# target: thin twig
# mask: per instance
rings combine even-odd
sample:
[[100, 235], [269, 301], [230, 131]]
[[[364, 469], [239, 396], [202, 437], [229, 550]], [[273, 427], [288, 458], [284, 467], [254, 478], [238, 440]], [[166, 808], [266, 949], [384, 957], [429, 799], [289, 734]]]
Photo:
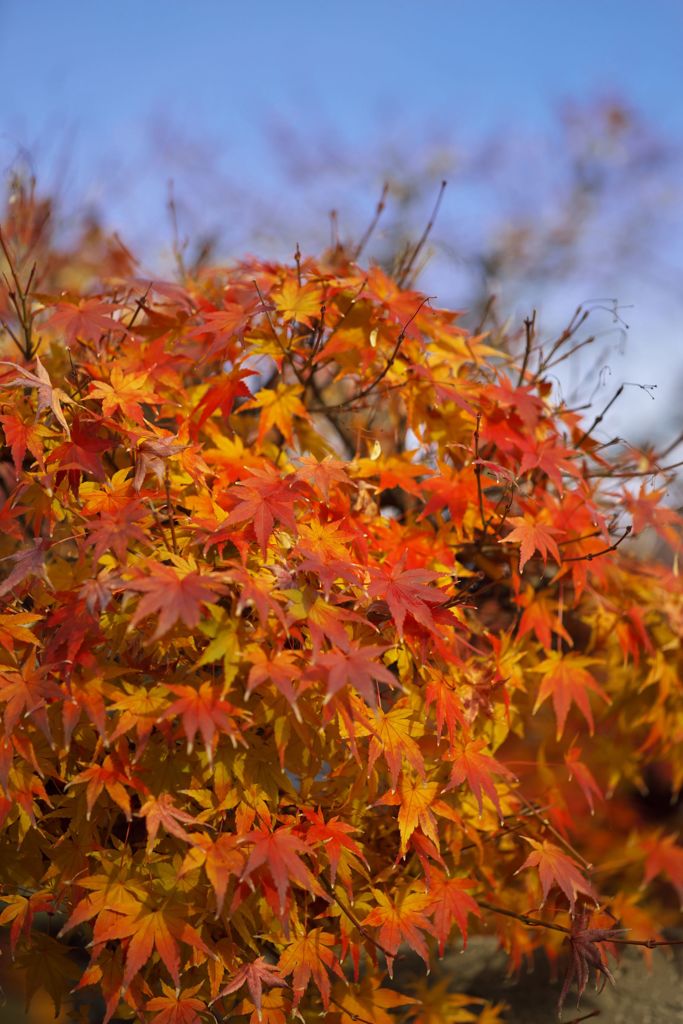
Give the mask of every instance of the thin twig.
[[1, 227], [0, 230], [0, 247], [6, 259], [14, 284], [14, 290], [4, 274], [8, 291], [8, 295], [14, 307], [24, 335], [24, 347], [19, 342], [10, 330], [10, 336], [19, 346], [26, 361], [30, 362], [34, 354], [32, 333], [34, 314], [27, 309], [26, 298], [35, 274], [36, 266], [34, 262], [29, 274], [26, 286], [22, 286], [14, 260], [7, 245]]
[[344, 914], [351, 921], [362, 936], [379, 950], [386, 956], [394, 959], [395, 955], [369, 934], [349, 907], [343, 902], [323, 877], [319, 879], [322, 886]]
[[584, 560], [589, 561], [616, 550], [632, 531], [632, 526], [628, 525], [625, 529], [621, 537], [612, 545], [599, 551], [585, 554], [580, 556], [574, 556], [566, 558], [563, 557], [562, 562], [572, 562]]
[[677, 462], [664, 467], [655, 467], [645, 470], [632, 470], [620, 472], [614, 472], [610, 471], [589, 473], [585, 474], [585, 478], [602, 477], [607, 477], [611, 479], [618, 478], [625, 478], [629, 479], [633, 477], [654, 476], [664, 474], [672, 471], [683, 465], [683, 460]]
[[557, 546], [559, 547], [580, 542], [587, 539], [591, 539], [602, 535], [602, 531], [598, 529], [586, 534], [566, 540], [557, 542]]
[[152, 282], [150, 281], [142, 297], [136, 300], [136, 308], [129, 322], [126, 326], [126, 330], [130, 331], [134, 325], [140, 313], [145, 307], [146, 300], [152, 287]]
[[[335, 325], [331, 329], [328, 335], [327, 340], [328, 344], [330, 340], [343, 324], [350, 314], [359, 298], [367, 283], [367, 278], [364, 278], [351, 299], [347, 308]], [[316, 367], [316, 372], [322, 367], [320, 366]]]
[[579, 305], [574, 312], [570, 321], [552, 345], [546, 357], [540, 361], [536, 374], [537, 376], [543, 372], [547, 367], [549, 362], [555, 354], [576, 332], [580, 328], [590, 315], [590, 311], [583, 309], [582, 305]]
[[385, 208], [387, 195], [389, 190], [389, 184], [385, 181], [381, 195], [376, 207], [374, 215], [364, 234], [361, 238], [354, 252], [352, 257], [354, 261], [358, 260], [374, 231]]
[[474, 434], [474, 451], [475, 457], [474, 462], [474, 466], [477, 488], [478, 504], [484, 537], [487, 530], [487, 523], [484, 510], [483, 497], [483, 492], [481, 478], [482, 470], [479, 455], [480, 426], [481, 420], [481, 413], [477, 413], [476, 424]]
[[403, 287], [408, 278], [416, 260], [421, 250], [425, 244], [434, 225], [447, 184], [446, 180], [442, 180], [434, 208], [422, 235], [418, 241], [407, 261], [406, 265], [401, 271], [397, 278], [397, 283], [399, 287]]
[[265, 314], [272, 333], [278, 344], [285, 358], [291, 367], [300, 384], [305, 388], [306, 382], [294, 361], [293, 356], [289, 348], [285, 347], [277, 331], [273, 320], [270, 313], [270, 309], [267, 305], [257, 282], [253, 280], [253, 284], [255, 288], [262, 306], [262, 310]]
[[649, 393], [649, 391], [657, 387], [657, 385], [645, 385], [632, 382], [623, 382], [617, 389], [611, 400], [607, 404], [602, 411], [594, 420], [591, 425], [581, 436], [576, 443], [577, 448], [592, 434], [593, 430], [597, 427], [613, 404], [614, 404], [623, 392], [626, 386], [631, 386], [636, 387]]
[[670, 454], [679, 444], [683, 443], [683, 431], [662, 451], [659, 454], [659, 458], [663, 458]]
[[481, 333], [487, 320], [490, 315], [496, 301], [496, 295], [491, 295], [487, 300], [480, 319], [474, 330], [474, 335], [477, 336]]
[[578, 351], [584, 347], [594, 343], [597, 337], [596, 335], [591, 335], [586, 339], [578, 343], [562, 355], [555, 360], [549, 362], [546, 360], [544, 364], [544, 371], [553, 368], [572, 356]]
[[22, 357], [26, 358], [26, 354], [23, 346], [11, 327], [9, 325], [4, 319], [0, 318], [0, 324], [7, 332], [12, 340], [18, 348], [22, 356]]
[[405, 338], [407, 329], [423, 307], [434, 296], [426, 296], [419, 304], [417, 308], [402, 328], [391, 354], [382, 370], [368, 385], [355, 395], [344, 401], [331, 406], [327, 406], [325, 410], [308, 410], [311, 411], [333, 411], [345, 408], [363, 399], [377, 387], [389, 372], [395, 361]]
[[168, 184], [169, 197], [167, 203], [167, 207], [170, 213], [173, 236], [173, 253], [182, 281], [187, 280], [187, 270], [184, 259], [183, 249], [187, 243], [181, 244], [179, 236], [177, 210], [174, 194], [174, 186], [171, 179]]
[[541, 927], [561, 932], [567, 934], [571, 934], [571, 929], [555, 923], [546, 921], [515, 912], [495, 905], [480, 899], [475, 896], [476, 901], [479, 906], [501, 915], [513, 918], [532, 927]]
[[531, 318], [527, 317], [524, 321], [525, 331], [525, 349], [522, 364], [518, 378], [517, 385], [519, 388], [523, 385], [526, 372], [535, 334], [536, 315], [536, 311], [534, 308]]
[[173, 551], [177, 556], [178, 552], [175, 525], [175, 510], [173, 505], [171, 496], [170, 475], [167, 466], [164, 479], [165, 486], [167, 509]]

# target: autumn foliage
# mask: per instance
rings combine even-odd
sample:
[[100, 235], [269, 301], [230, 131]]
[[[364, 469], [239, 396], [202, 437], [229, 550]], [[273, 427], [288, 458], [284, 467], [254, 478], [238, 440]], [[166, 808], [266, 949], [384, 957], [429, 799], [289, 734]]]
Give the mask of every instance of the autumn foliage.
[[[683, 852], [672, 829], [644, 817], [633, 795], [656, 777], [675, 794], [683, 782], [683, 725], [680, 683], [683, 594], [676, 564], [681, 520], [664, 502], [670, 472], [656, 452], [599, 444], [595, 410], [573, 412], [554, 399], [549, 372], [579, 339], [577, 323], [558, 339], [542, 338], [531, 319], [519, 338], [464, 331], [457, 315], [343, 250], [282, 265], [253, 260], [195, 271], [182, 265], [174, 282], [149, 278], [121, 244], [91, 230], [67, 250], [51, 242], [43, 204], [24, 188], [6, 212], [2, 238], [0, 422], [3, 431], [0, 651], [0, 923], [8, 929], [5, 963], [25, 978], [28, 996], [46, 986], [57, 1008], [100, 995], [103, 1017], [173, 1024], [236, 1018], [280, 1024], [294, 1011], [339, 1023], [391, 1021], [504, 1020], [504, 1008], [405, 977], [409, 949], [428, 965], [476, 927], [496, 933], [516, 969], [543, 947], [569, 985], [609, 975], [608, 957], [625, 941], [657, 943], [683, 895]], [[658, 559], [638, 557], [638, 536], [659, 534]]]

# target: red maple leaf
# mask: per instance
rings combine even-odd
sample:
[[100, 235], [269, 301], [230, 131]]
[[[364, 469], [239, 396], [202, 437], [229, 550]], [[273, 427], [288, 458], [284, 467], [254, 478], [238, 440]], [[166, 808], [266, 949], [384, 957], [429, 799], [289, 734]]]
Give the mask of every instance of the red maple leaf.
[[284, 915], [287, 891], [291, 881], [326, 899], [326, 894], [300, 856], [309, 852], [305, 843], [293, 833], [291, 827], [284, 826], [271, 830], [265, 824], [244, 836], [242, 841], [253, 845], [241, 879], [246, 879], [258, 868], [264, 865], [274, 881], [279, 896], [280, 906], [280, 913]]
[[372, 707], [377, 704], [377, 695], [375, 681], [383, 682], [393, 688], [397, 685], [397, 679], [378, 658], [389, 648], [387, 646], [373, 645], [360, 646], [350, 645], [348, 650], [335, 649], [323, 654], [319, 655], [316, 663], [327, 670], [327, 699], [331, 698], [346, 684], [352, 685]]
[[329, 860], [331, 881], [334, 886], [340, 859], [344, 851], [366, 862], [363, 853], [357, 842], [351, 838], [351, 834], [359, 830], [335, 816], [325, 821], [321, 811], [303, 808], [302, 813], [309, 823], [306, 833], [306, 842], [311, 843], [320, 843], [323, 851]]
[[581, 997], [589, 979], [591, 968], [595, 971], [597, 987], [597, 979], [601, 978], [603, 986], [608, 979], [613, 986], [615, 981], [603, 955], [601, 944], [608, 943], [624, 934], [628, 929], [589, 928], [590, 914], [583, 912], [572, 918], [570, 934], [567, 939], [570, 946], [570, 959], [558, 1003], [558, 1013], [561, 1014], [565, 999], [573, 981], [576, 980], [578, 993], [577, 1004], [578, 1009]]
[[265, 557], [268, 541], [276, 522], [282, 522], [295, 534], [297, 530], [294, 508], [295, 491], [290, 480], [284, 479], [273, 469], [254, 469], [251, 474], [232, 487], [229, 494], [239, 500], [225, 521], [225, 525], [231, 525], [248, 521], [252, 522], [257, 540]]
[[403, 627], [406, 615], [410, 614], [420, 623], [430, 629], [434, 628], [435, 624], [429, 605], [442, 605], [447, 599], [445, 594], [435, 587], [426, 585], [439, 578], [437, 573], [426, 569], [403, 569], [404, 559], [393, 565], [370, 569], [370, 583], [367, 590], [371, 597], [379, 597], [386, 601], [396, 624], [399, 636], [403, 636]]
[[190, 629], [194, 628], [200, 620], [203, 604], [213, 602], [216, 594], [225, 592], [225, 584], [221, 581], [193, 570], [183, 571], [188, 567], [181, 564], [177, 567], [158, 562], [147, 561], [147, 574], [140, 573], [125, 585], [125, 589], [143, 594], [131, 619], [130, 629], [134, 629], [146, 615], [159, 613], [157, 627], [152, 639], [157, 640], [179, 621]]
[[187, 332], [187, 338], [193, 338], [208, 339], [210, 343], [202, 354], [201, 359], [206, 362], [220, 352], [230, 359], [236, 350], [232, 344], [236, 338], [248, 325], [252, 317], [256, 301], [249, 306], [242, 301], [237, 302], [228, 300], [222, 309], [211, 308], [201, 312], [203, 322]]
[[252, 961], [240, 967], [229, 984], [223, 988], [213, 1002], [225, 996], [233, 993], [246, 984], [260, 1021], [262, 1015], [262, 1002], [263, 986], [286, 988], [288, 984], [281, 975], [277, 966], [269, 963], [261, 956]]
[[127, 308], [123, 305], [94, 297], [88, 299], [82, 298], [72, 302], [64, 301], [55, 304], [54, 311], [42, 325], [64, 334], [68, 345], [73, 345], [79, 338], [89, 341], [96, 341], [104, 334], [111, 332], [127, 335], [128, 331], [124, 324], [113, 319], [113, 313]]
[[430, 903], [436, 935], [439, 941], [439, 954], [442, 956], [454, 922], [458, 925], [463, 937], [463, 947], [467, 946], [467, 921], [469, 913], [481, 918], [479, 906], [466, 890], [475, 888], [477, 883], [469, 878], [448, 878], [438, 870], [432, 870], [429, 889]]
[[251, 392], [244, 381], [247, 377], [257, 375], [255, 370], [235, 368], [209, 387], [195, 408], [194, 412], [201, 410], [197, 425], [200, 429], [217, 408], [225, 418], [229, 417], [232, 411], [236, 397], [251, 397]]
[[18, 551], [6, 558], [14, 562], [14, 566], [10, 573], [0, 584], [0, 598], [12, 592], [26, 579], [33, 576], [41, 578], [47, 586], [52, 587], [46, 571], [45, 558], [49, 543], [43, 540], [35, 540], [33, 547]]
[[72, 420], [70, 438], [53, 450], [47, 460], [48, 464], [56, 463], [59, 467], [56, 476], [57, 486], [64, 477], [68, 477], [69, 485], [76, 495], [83, 474], [89, 474], [99, 481], [106, 479], [100, 455], [110, 447], [110, 441], [97, 433], [92, 423], [77, 417]]
[[537, 468], [548, 475], [561, 493], [563, 489], [563, 473], [574, 477], [581, 476], [581, 470], [576, 458], [576, 452], [559, 444], [556, 438], [550, 438], [539, 442], [534, 436], [529, 437], [525, 436], [519, 446], [522, 452], [522, 458], [520, 466], [520, 475], [526, 472]]
[[480, 752], [486, 745], [484, 738], [467, 742], [451, 755], [453, 766], [447, 790], [456, 787], [466, 780], [476, 799], [481, 813], [483, 809], [483, 793], [487, 795], [496, 808], [501, 819], [502, 815], [499, 796], [493, 778], [495, 774], [507, 779], [515, 778], [510, 770], [492, 756]]
[[592, 813], [594, 812], [594, 795], [600, 800], [604, 797], [602, 792], [589, 768], [581, 762], [581, 749], [573, 744], [565, 755], [565, 763], [569, 771], [569, 779], [575, 778], [582, 790]]
[[147, 852], [151, 851], [156, 841], [159, 829], [162, 825], [167, 833], [188, 842], [192, 842], [193, 838], [182, 825], [187, 824], [196, 824], [196, 818], [176, 806], [170, 793], [162, 793], [158, 796], [150, 796], [140, 810], [139, 816], [146, 818], [146, 824], [148, 836], [147, 845]]
[[197, 731], [201, 734], [208, 757], [211, 763], [214, 738], [217, 734], [229, 736], [235, 746], [238, 739], [243, 742], [238, 721], [247, 717], [246, 713], [220, 697], [219, 691], [209, 682], [204, 682], [197, 688], [190, 685], [176, 685], [168, 684], [167, 688], [179, 698], [162, 715], [163, 720], [179, 715], [187, 741], [187, 753], [192, 752]]

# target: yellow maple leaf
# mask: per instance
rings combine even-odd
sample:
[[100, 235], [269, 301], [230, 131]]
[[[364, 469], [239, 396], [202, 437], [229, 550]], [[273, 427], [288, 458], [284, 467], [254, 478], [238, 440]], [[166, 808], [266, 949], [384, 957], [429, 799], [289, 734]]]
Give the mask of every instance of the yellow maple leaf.
[[285, 321], [297, 321], [312, 327], [312, 321], [320, 316], [320, 308], [323, 303], [323, 291], [321, 287], [315, 284], [307, 284], [300, 287], [294, 279], [286, 280], [279, 290], [273, 292], [270, 297]]
[[274, 390], [266, 388], [261, 389], [251, 401], [242, 406], [240, 411], [250, 409], [260, 409], [257, 443], [261, 445], [268, 431], [273, 427], [278, 427], [288, 444], [293, 444], [292, 423], [294, 416], [307, 420], [311, 418], [301, 401], [302, 388], [298, 385], [286, 385], [280, 382]]

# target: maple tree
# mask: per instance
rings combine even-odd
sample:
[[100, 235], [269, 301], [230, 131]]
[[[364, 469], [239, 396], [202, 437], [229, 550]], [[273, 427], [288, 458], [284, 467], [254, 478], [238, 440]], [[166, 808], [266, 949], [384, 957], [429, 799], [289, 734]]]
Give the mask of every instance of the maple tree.
[[[576, 343], [572, 330], [558, 343], [541, 339], [530, 319], [521, 356], [498, 333], [468, 335], [457, 316], [341, 251], [284, 265], [252, 260], [200, 270], [172, 283], [147, 277], [116, 239], [59, 249], [40, 226], [41, 204], [28, 188], [7, 210], [2, 229], [0, 420], [3, 432], [0, 651], [0, 918], [30, 996], [46, 986], [56, 1008], [88, 991], [100, 992], [104, 1017], [187, 1024], [223, 1015], [281, 1024], [289, 1013], [321, 1012], [335, 1024], [437, 1019], [439, 999], [454, 1020], [502, 1021], [503, 1007], [420, 984], [401, 992], [396, 964], [410, 947], [427, 965], [482, 921], [495, 930], [515, 969], [540, 948], [566, 963], [563, 1001], [572, 982], [583, 992], [590, 972], [611, 979], [604, 952], [629, 941], [650, 950], [677, 919], [671, 896], [683, 893], [683, 854], [673, 832], [647, 822], [630, 796], [655, 768], [676, 793], [683, 782], [680, 676], [683, 594], [677, 563], [681, 517], [662, 503], [674, 468], [655, 452], [598, 443], [593, 422], [553, 399], [548, 356]], [[640, 560], [627, 546], [645, 528], [659, 533], [661, 559]], [[46, 914], [59, 925], [46, 933], [35, 920]]]

